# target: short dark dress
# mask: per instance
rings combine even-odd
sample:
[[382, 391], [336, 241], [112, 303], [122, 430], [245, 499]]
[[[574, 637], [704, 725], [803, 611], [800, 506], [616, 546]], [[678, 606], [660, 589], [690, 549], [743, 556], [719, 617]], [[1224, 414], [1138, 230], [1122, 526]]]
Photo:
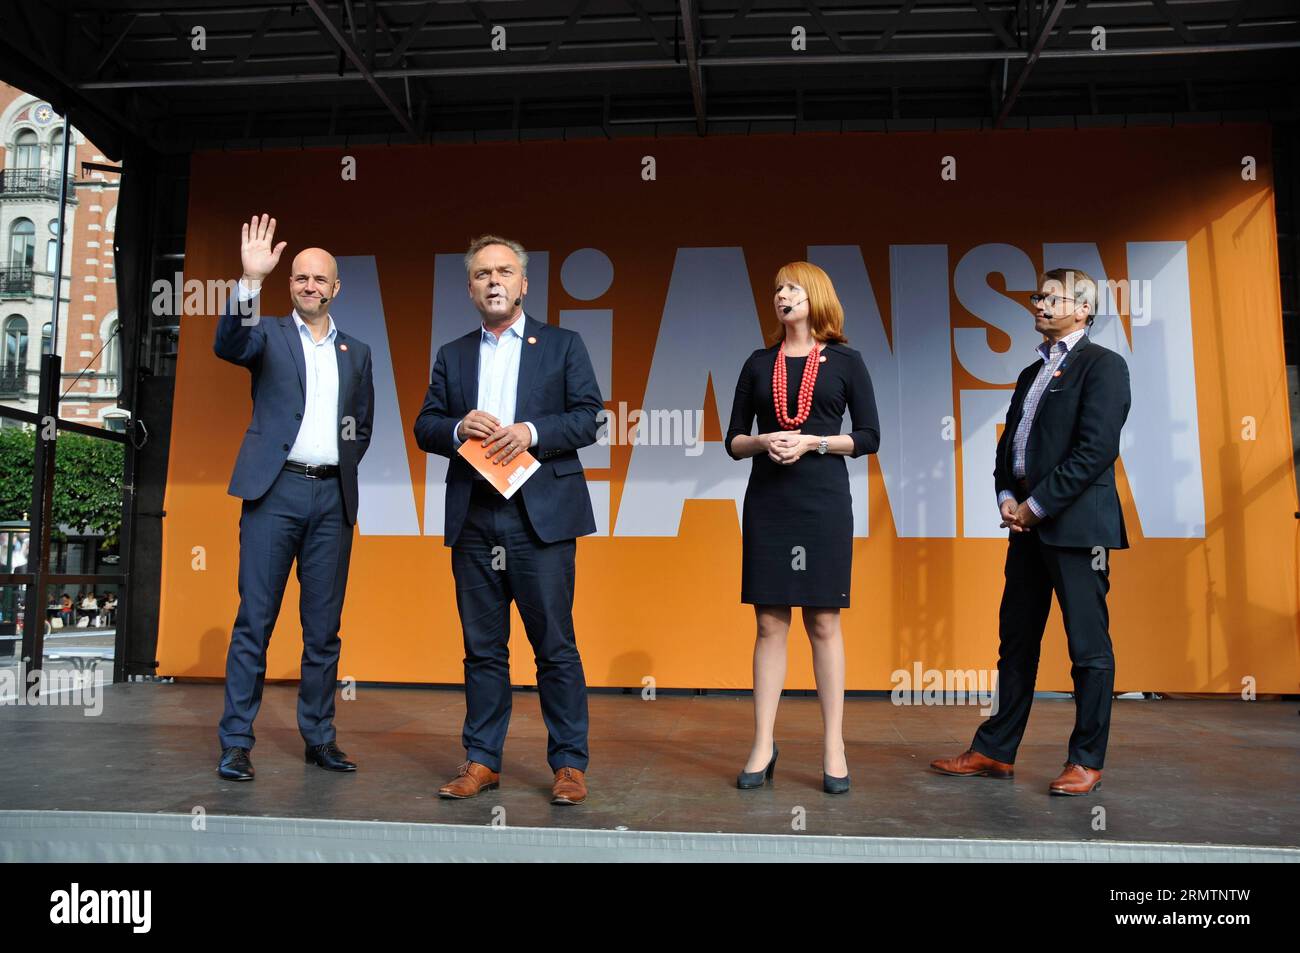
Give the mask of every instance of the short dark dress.
[[[852, 557], [852, 506], [845, 456], [811, 450], [791, 465], [775, 464], [765, 452], [754, 456], [743, 507], [742, 603], [759, 605], [848, 608]], [[821, 346], [826, 360], [820, 364], [809, 417], [798, 429], [804, 434], [840, 435], [846, 407], [852, 420], [853, 457], [876, 452], [879, 446], [879, 422], [872, 384], [861, 353], [843, 344], [834, 343]], [[733, 437], [751, 434], [756, 415], [759, 434], [779, 431], [773, 399], [772, 376], [779, 345], [755, 351], [744, 364], [737, 382], [725, 447], [730, 456]], [[786, 357], [788, 416], [795, 417], [806, 357]], [[796, 568], [794, 547], [804, 547], [804, 569]]]

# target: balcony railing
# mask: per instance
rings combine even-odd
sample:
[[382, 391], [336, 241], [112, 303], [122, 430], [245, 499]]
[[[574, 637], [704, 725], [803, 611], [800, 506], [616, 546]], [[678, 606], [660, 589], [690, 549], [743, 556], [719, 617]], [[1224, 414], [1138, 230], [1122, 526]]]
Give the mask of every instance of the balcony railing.
[[34, 274], [33, 269], [23, 266], [11, 266], [9, 267], [0, 267], [0, 297], [27, 297], [33, 295], [34, 283]]
[[[0, 170], [0, 199], [11, 198], [36, 198], [57, 200], [60, 193], [60, 177], [58, 173], [37, 169], [13, 168]], [[74, 177], [68, 176], [68, 198], [70, 203], [75, 201]]]
[[0, 368], [0, 399], [13, 399], [34, 398], [38, 395], [39, 383], [39, 372], [25, 368], [4, 366]]

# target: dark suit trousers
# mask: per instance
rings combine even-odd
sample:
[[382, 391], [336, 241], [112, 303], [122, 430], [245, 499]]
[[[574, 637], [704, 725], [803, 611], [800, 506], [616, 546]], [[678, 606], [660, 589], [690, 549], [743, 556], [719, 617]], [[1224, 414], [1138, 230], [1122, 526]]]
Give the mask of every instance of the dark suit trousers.
[[218, 730], [221, 746], [254, 746], [253, 723], [261, 704], [268, 646], [280, 608], [290, 568], [296, 559], [301, 596], [299, 609], [303, 640], [297, 719], [301, 734], [309, 746], [334, 741], [335, 690], [341, 641], [338, 635], [354, 530], [345, 517], [340, 485], [337, 477], [318, 479], [283, 470], [265, 495], [257, 500], [244, 502], [240, 524], [239, 606], [227, 658], [224, 713]]
[[[1057, 597], [1066, 629], [1076, 707], [1075, 725], [1069, 741], [1069, 760], [1097, 770], [1103, 767], [1108, 735], [1114, 680], [1114, 657], [1108, 629], [1109, 552], [1045, 545], [1033, 530], [1010, 535], [1005, 571], [1006, 582], [1000, 610], [1000, 649], [998, 667], [997, 711], [979, 727], [971, 746], [973, 750], [1000, 761], [1013, 763], [1030, 714], [1043, 636], [1054, 591]], [[1094, 559], [1105, 559], [1103, 569], [1093, 569]]]
[[576, 539], [542, 543], [529, 522], [519, 492], [507, 501], [484, 481], [475, 481], [464, 526], [452, 550], [452, 563], [465, 649], [466, 714], [462, 739], [468, 758], [499, 772], [512, 704], [509, 664], [510, 601], [515, 601], [534, 652], [542, 716], [548, 731], [547, 761], [553, 771], [567, 766], [586, 771], [588, 763], [588, 715], [585, 679], [572, 621], [575, 575]]

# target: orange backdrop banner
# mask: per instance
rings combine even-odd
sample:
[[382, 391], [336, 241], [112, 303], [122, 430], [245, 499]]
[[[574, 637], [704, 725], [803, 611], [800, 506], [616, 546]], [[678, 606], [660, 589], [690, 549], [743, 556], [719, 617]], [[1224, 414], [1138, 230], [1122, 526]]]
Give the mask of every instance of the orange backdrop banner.
[[[753, 609], [740, 603], [740, 509], [750, 464], [728, 459], [720, 444], [741, 363], [774, 329], [772, 282], [781, 263], [806, 258], [827, 269], [845, 306], [848, 341], [865, 355], [883, 423], [880, 455], [849, 462], [855, 525], [852, 607], [843, 612], [848, 689], [892, 689], [915, 673], [994, 669], [1004, 550], [992, 481], [993, 450], [1017, 373], [1037, 358], [1027, 298], [1043, 268], [1078, 267], [1104, 283], [1093, 339], [1123, 354], [1131, 370], [1133, 401], [1117, 472], [1133, 549], [1113, 554], [1110, 605], [1119, 690], [1294, 693], [1299, 682], [1296, 493], [1284, 362], [1269, 130], [1265, 126], [985, 133], [768, 136], [387, 147], [197, 154], [192, 164], [185, 273], [155, 287], [154, 308], [182, 313], [165, 525], [159, 674], [220, 677], [237, 602], [239, 501], [224, 492], [251, 407], [248, 372], [216, 359], [211, 347], [224, 284], [238, 277], [240, 222], [266, 210], [290, 247], [264, 293], [264, 314], [288, 313], [288, 261], [300, 248], [319, 244], [339, 257], [342, 288], [331, 309], [338, 324], [373, 348], [376, 395], [375, 434], [361, 473], [361, 508], [342, 623], [341, 677], [388, 682], [460, 683], [463, 653], [442, 514], [446, 460], [420, 453], [410, 433], [438, 346], [476, 327], [461, 259], [471, 236], [491, 231], [518, 239], [530, 250], [528, 313], [583, 334], [607, 403], [601, 442], [582, 453], [600, 532], [578, 542], [575, 625], [591, 686], [750, 688]], [[301, 649], [293, 579], [269, 650], [268, 677], [296, 678]], [[1056, 609], [1045, 640], [1039, 688], [1069, 689], [1069, 662]], [[810, 654], [795, 622], [787, 687], [813, 688]], [[532, 653], [514, 614], [511, 647], [515, 682], [534, 684]]]

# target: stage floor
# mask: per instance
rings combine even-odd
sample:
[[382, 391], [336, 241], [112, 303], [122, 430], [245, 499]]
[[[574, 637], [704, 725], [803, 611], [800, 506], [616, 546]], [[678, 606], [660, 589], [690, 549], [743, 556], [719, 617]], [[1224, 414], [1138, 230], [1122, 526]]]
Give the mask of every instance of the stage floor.
[[[1115, 859], [1135, 845], [1150, 845], [1154, 854], [1204, 844], [1289, 851], [1234, 851], [1232, 859], [1300, 859], [1300, 719], [1295, 702], [1116, 700], [1104, 785], [1093, 796], [1056, 798], [1046, 792], [1065, 758], [1074, 705], [1067, 697], [1036, 699], [1014, 782], [943, 777], [928, 770], [929, 759], [963, 750], [981, 717], [976, 707], [895, 707], [886, 696], [847, 699], [845, 730], [853, 789], [846, 797], [821, 792], [820, 715], [815, 697], [783, 698], [776, 735], [781, 752], [773, 787], [738, 791], [733, 780], [747, 753], [753, 715], [748, 695], [660, 695], [652, 702], [633, 694], [592, 693], [590, 796], [580, 807], [551, 806], [545, 732], [535, 692], [516, 691], [501, 788], [472, 800], [444, 802], [435, 793], [464, 757], [458, 740], [464, 699], [461, 690], [359, 686], [356, 701], [339, 701], [336, 723], [340, 745], [360, 765], [357, 774], [338, 775], [304, 764], [295, 721], [296, 685], [268, 685], [258, 723], [254, 783], [226, 783], [215, 775], [221, 684], [128, 683], [105, 688], [103, 714], [88, 718], [77, 707], [0, 705], [0, 812], [89, 812], [193, 818], [200, 810], [210, 823], [260, 818], [376, 822], [399, 826], [409, 845], [417, 824], [567, 831], [570, 839], [550, 841], [551, 859], [562, 859], [584, 831], [787, 836], [750, 842], [779, 855], [782, 843], [815, 838], [868, 838], [882, 845], [912, 840], [976, 848], [962, 859], [990, 859], [1019, 852], [1042, 860], [1065, 844], [1090, 847], [1080, 858]], [[35, 832], [59, 823], [51, 814], [13, 814], [0, 827], [0, 853], [18, 860], [16, 828]], [[1004, 845], [981, 858], [980, 845]], [[238, 829], [255, 840], [256, 827], [245, 824]]]

